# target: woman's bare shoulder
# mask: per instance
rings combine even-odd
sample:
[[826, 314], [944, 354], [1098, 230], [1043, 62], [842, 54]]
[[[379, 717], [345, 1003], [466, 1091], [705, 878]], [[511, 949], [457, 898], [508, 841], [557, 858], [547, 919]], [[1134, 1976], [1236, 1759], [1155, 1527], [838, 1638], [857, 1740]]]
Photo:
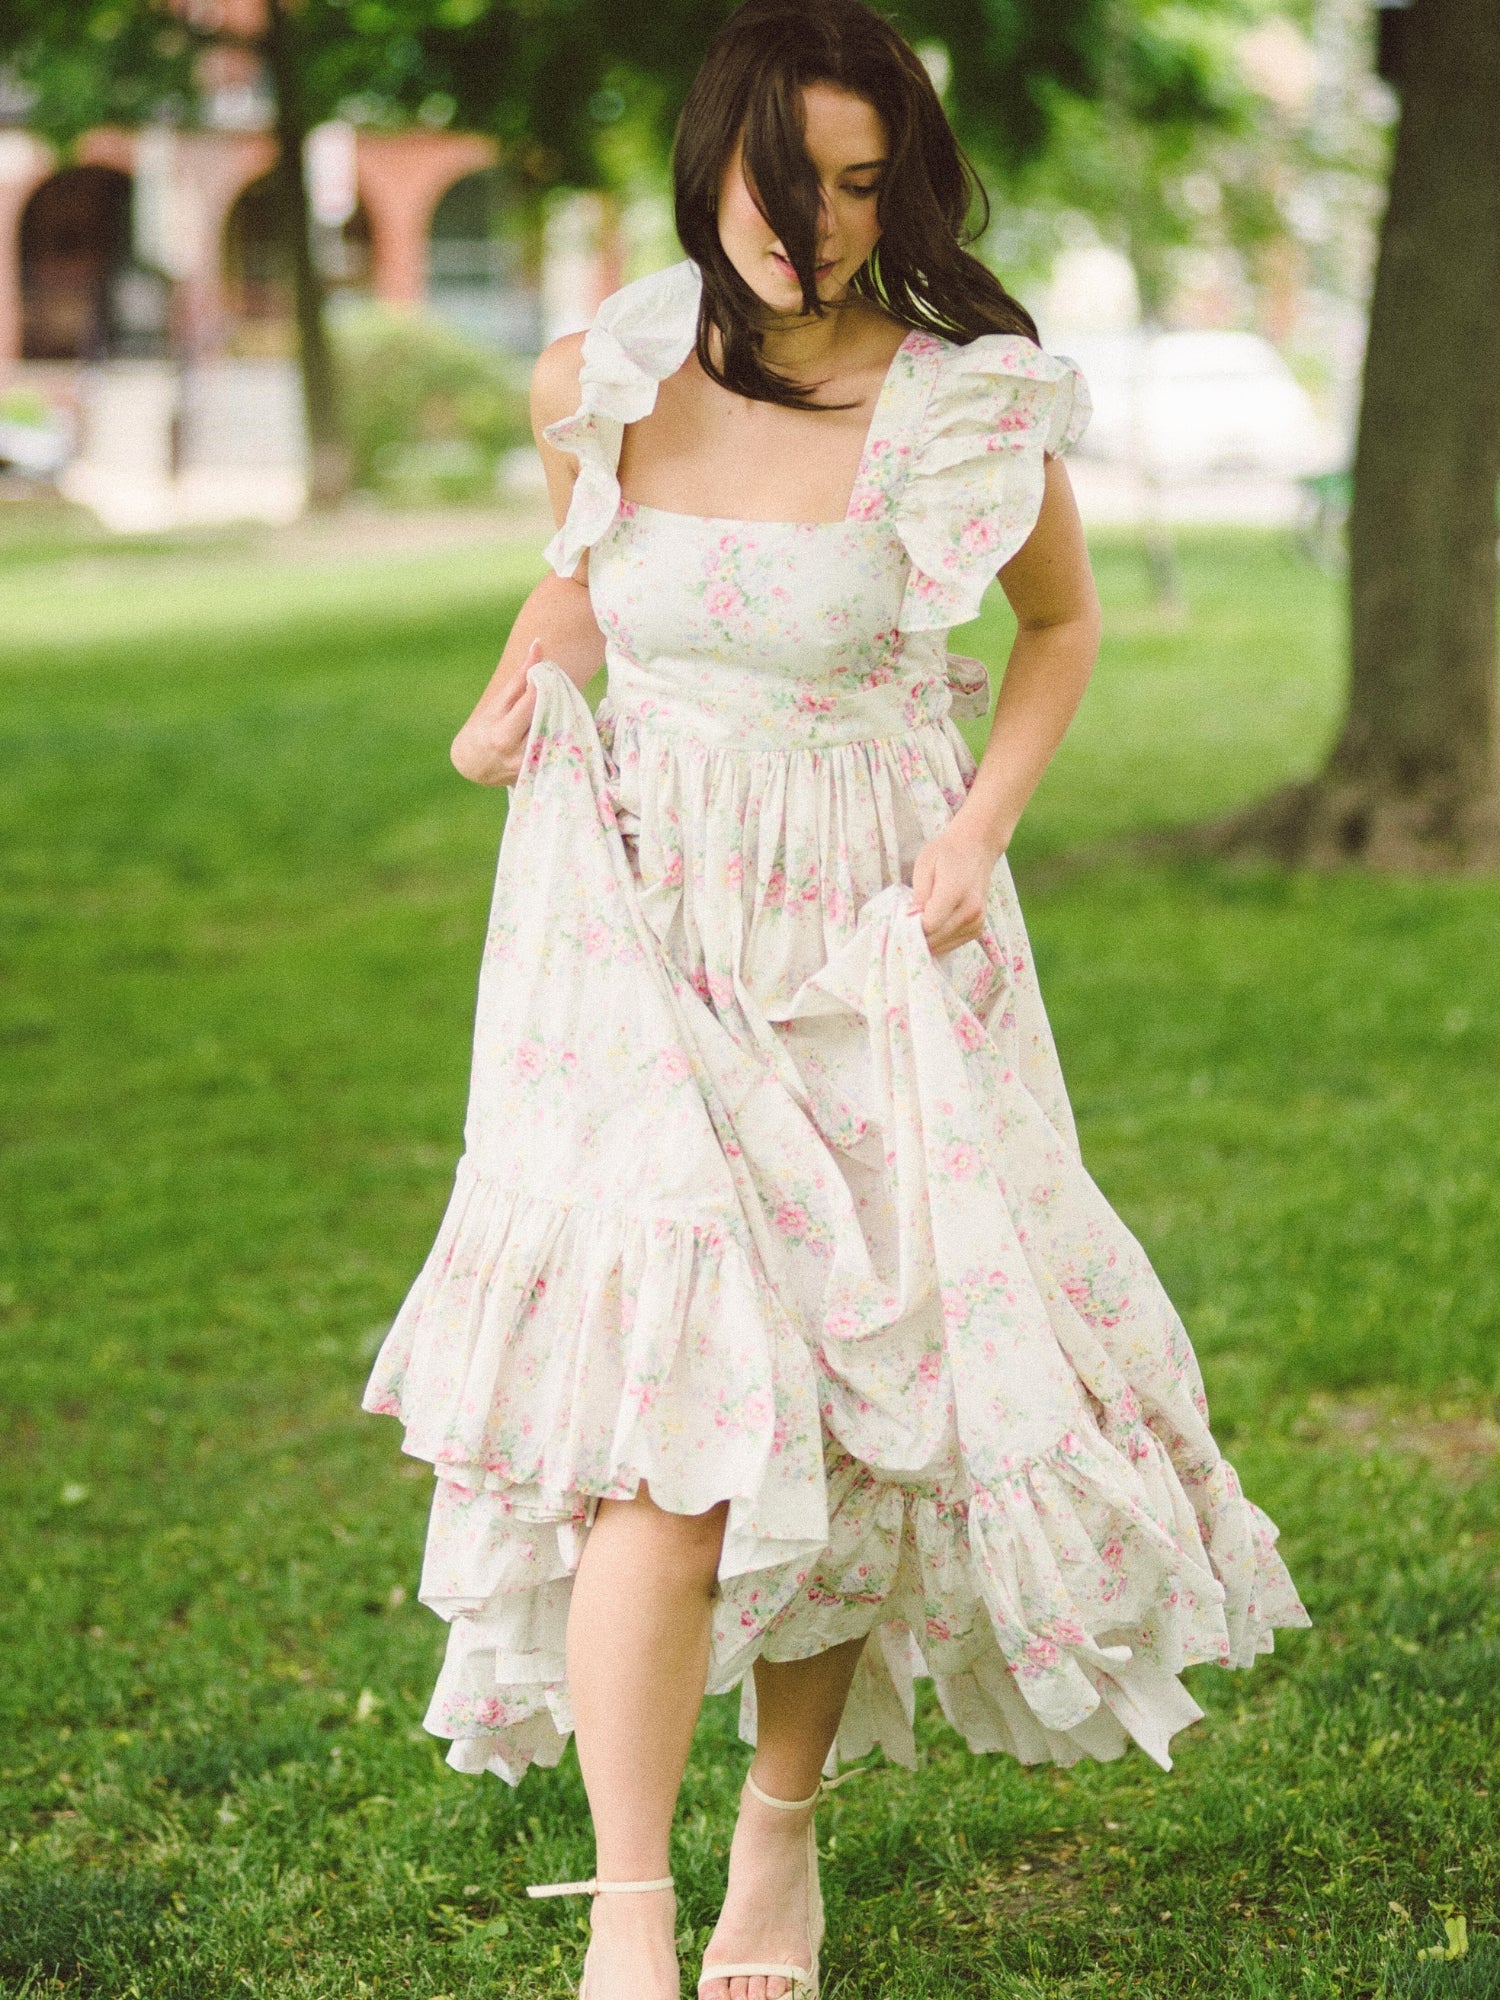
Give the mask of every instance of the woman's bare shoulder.
[[578, 406], [580, 394], [579, 383], [584, 334], [580, 332], [560, 337], [543, 350], [533, 367], [530, 399], [533, 427], [538, 433], [548, 425], [574, 413]]

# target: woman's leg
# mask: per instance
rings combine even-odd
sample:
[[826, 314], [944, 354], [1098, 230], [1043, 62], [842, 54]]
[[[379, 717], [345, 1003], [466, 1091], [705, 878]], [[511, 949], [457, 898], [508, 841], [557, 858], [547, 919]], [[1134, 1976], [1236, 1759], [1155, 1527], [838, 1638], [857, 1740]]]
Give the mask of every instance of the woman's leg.
[[[643, 1487], [634, 1501], [601, 1503], [584, 1546], [572, 1592], [567, 1637], [568, 1668], [578, 1753], [595, 1829], [597, 1878], [608, 1881], [654, 1879], [670, 1874], [669, 1839], [675, 1803], [706, 1685], [712, 1604], [727, 1507], [699, 1516], [674, 1515], [656, 1507]], [[588, 2000], [678, 2000], [674, 1898], [661, 1893], [599, 1897], [593, 1905]]]
[[[766, 1807], [747, 1792], [743, 1797], [731, 1848], [728, 1891], [720, 1918], [705, 1955], [705, 1973], [711, 1973], [713, 1962], [781, 1962], [806, 1966], [809, 1944], [806, 1898], [806, 1831], [812, 1812], [786, 1812]], [[758, 1787], [780, 1800], [810, 1799], [819, 1789], [823, 1764], [834, 1739], [863, 1644], [861, 1638], [802, 1661], [756, 1664], [757, 1748], [750, 1768]], [[790, 1989], [783, 1979], [758, 1977], [707, 1981], [703, 2000], [780, 2000]]]

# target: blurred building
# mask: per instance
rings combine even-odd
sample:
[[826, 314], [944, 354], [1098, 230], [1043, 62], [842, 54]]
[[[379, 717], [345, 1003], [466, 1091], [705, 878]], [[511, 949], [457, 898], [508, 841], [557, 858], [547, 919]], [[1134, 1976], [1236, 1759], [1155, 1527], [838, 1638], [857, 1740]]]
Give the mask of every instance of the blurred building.
[[[15, 129], [0, 133], [0, 361], [62, 364], [173, 357], [188, 360], [286, 351], [291, 294], [274, 228], [273, 139], [262, 129], [189, 132], [101, 130], [86, 134], [63, 165], [44, 142]], [[524, 343], [530, 336], [528, 287], [517, 272], [504, 270], [502, 247], [484, 227], [495, 201], [494, 143], [478, 136], [437, 132], [363, 133], [346, 127], [352, 202], [345, 218], [318, 223], [319, 260], [332, 291], [409, 305], [452, 297], [475, 332], [484, 333], [486, 308], [493, 316], [492, 338]]]
[[[44, 401], [73, 433], [83, 488], [116, 485], [128, 470], [154, 481], [197, 475], [202, 512], [243, 512], [249, 475], [261, 473], [254, 512], [286, 513], [300, 503], [302, 439], [290, 277], [277, 226], [271, 103], [252, 54], [224, 47], [204, 56], [200, 127], [91, 130], [63, 157], [0, 106], [0, 399]], [[314, 214], [314, 248], [335, 315], [365, 301], [430, 311], [478, 342], [517, 353], [536, 352], [546, 331], [587, 318], [610, 275], [588, 257], [590, 218], [581, 213], [562, 228], [569, 263], [544, 285], [542, 242], [488, 137], [439, 129], [374, 130], [338, 120], [311, 135], [307, 163]], [[220, 0], [224, 27], [245, 34], [258, 29], [265, 0]], [[224, 490], [217, 503], [207, 491], [216, 477]]]
[[1026, 293], [1047, 346], [1077, 358], [1089, 381], [1096, 411], [1074, 469], [1086, 520], [1300, 522], [1345, 488], [1355, 433], [1370, 288], [1397, 101], [1375, 67], [1370, 0], [1309, 0], [1306, 8], [1266, 11], [1237, 37], [1236, 54], [1253, 111], [1234, 130], [1201, 132], [1187, 156], [1164, 158], [1101, 217], [1057, 199], [1081, 191], [1064, 168], [1040, 189], [1055, 205], [1000, 207], [988, 246], [1000, 270], [1034, 273]]

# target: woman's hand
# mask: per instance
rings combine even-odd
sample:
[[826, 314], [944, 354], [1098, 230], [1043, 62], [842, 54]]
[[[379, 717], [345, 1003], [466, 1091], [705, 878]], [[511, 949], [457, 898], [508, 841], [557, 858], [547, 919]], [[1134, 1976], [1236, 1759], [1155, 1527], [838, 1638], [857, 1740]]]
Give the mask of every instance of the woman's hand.
[[924, 934], [934, 956], [943, 955], [981, 936], [992, 874], [1000, 855], [991, 842], [966, 820], [962, 809], [943, 831], [927, 842], [917, 855], [912, 876], [913, 910], [921, 916]]
[[542, 641], [535, 638], [529, 647], [519, 674], [502, 689], [487, 692], [455, 738], [451, 748], [452, 762], [461, 775], [475, 783], [492, 786], [511, 786], [519, 775], [536, 699], [535, 691], [528, 679], [529, 669], [543, 658]]

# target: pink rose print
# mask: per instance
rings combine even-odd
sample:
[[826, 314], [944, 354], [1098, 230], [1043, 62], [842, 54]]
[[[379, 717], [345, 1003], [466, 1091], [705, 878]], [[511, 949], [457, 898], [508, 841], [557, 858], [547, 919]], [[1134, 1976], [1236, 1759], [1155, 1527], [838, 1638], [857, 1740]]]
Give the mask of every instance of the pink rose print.
[[803, 1204], [789, 1199], [783, 1199], [777, 1206], [773, 1215], [774, 1226], [782, 1234], [796, 1240], [803, 1240], [811, 1231], [811, 1221], [807, 1210]]
[[1107, 1329], [1119, 1324], [1121, 1314], [1119, 1310], [1108, 1310], [1100, 1302], [1093, 1285], [1086, 1277], [1071, 1275], [1061, 1280], [1061, 1289], [1081, 1318]]
[[664, 1052], [658, 1057], [655, 1068], [657, 1082], [663, 1086], [672, 1087], [687, 1081], [692, 1074], [691, 1065], [685, 1052], [680, 1049], [671, 1049]]
[[[1023, 1701], [1058, 1677], [1069, 1651], [1123, 1628], [1153, 1668], [1118, 1711], [1160, 1738], [1179, 1711], [1160, 1684], [1182, 1624], [1195, 1654], [1244, 1666], [1295, 1602], [1276, 1554], [1208, 1441], [1196, 1359], [1137, 1246], [1082, 1173], [1009, 877], [997, 871], [990, 928], [957, 981], [934, 969], [900, 888], [903, 866], [964, 805], [976, 768], [953, 722], [945, 637], [1036, 506], [1042, 440], [1068, 414], [1053, 392], [1062, 368], [1019, 337], [993, 336], [965, 349], [916, 333], [901, 344], [843, 523], [710, 522], [617, 503], [614, 420], [595, 410], [573, 423], [593, 604], [608, 641], [608, 693], [593, 720], [571, 684], [549, 674], [501, 857], [484, 964], [470, 1143], [444, 1235], [383, 1348], [365, 1403], [402, 1419], [412, 1456], [437, 1460], [430, 1575], [457, 1581], [488, 1551], [514, 1587], [480, 1615], [504, 1626], [485, 1687], [446, 1672], [432, 1714], [467, 1744], [463, 1764], [521, 1771], [567, 1703], [567, 1686], [510, 1680], [543, 1591], [565, 1590], [598, 1495], [627, 1496], [646, 1466], [707, 1502], [733, 1493], [746, 1563], [724, 1581], [717, 1636], [748, 1661], [770, 1636], [788, 1658], [815, 1653], [910, 1574], [906, 1617], [938, 1674], [967, 1672], [975, 1647], [999, 1644]], [[617, 294], [596, 401], [627, 383], [634, 407], [647, 408], [665, 322], [633, 306]], [[1222, 1604], [1178, 1590], [1170, 1523], [1191, 1539], [1194, 1511], [1224, 1560]], [[906, 1427], [939, 1416], [962, 1381], [965, 1435], [914, 1493]], [[1058, 1332], [1064, 1296], [1096, 1326], [1117, 1325], [1104, 1381], [1080, 1385]], [[622, 1046], [643, 1115], [620, 1119]], [[991, 1551], [1006, 1574], [989, 1605], [980, 1568]], [[1032, 1548], [1019, 1583], [1004, 1543], [1012, 1535]], [[1153, 1431], [1141, 1422], [1137, 1384], [1150, 1383]], [[974, 1681], [963, 1702], [999, 1705]], [[569, 1301], [589, 1280], [584, 1322]]]
[[1048, 1670], [1056, 1666], [1060, 1657], [1059, 1647], [1051, 1639], [1041, 1635], [1033, 1635], [1027, 1645], [1019, 1667], [1023, 1673], [1034, 1674]]
[[986, 1032], [983, 1025], [975, 1015], [965, 1011], [954, 1024], [956, 1038], [963, 1049], [972, 1052], [982, 1047], [987, 1039]]
[[1061, 1290], [1081, 1316], [1086, 1316], [1093, 1303], [1092, 1290], [1087, 1281], [1077, 1276], [1069, 1276], [1062, 1279]]

